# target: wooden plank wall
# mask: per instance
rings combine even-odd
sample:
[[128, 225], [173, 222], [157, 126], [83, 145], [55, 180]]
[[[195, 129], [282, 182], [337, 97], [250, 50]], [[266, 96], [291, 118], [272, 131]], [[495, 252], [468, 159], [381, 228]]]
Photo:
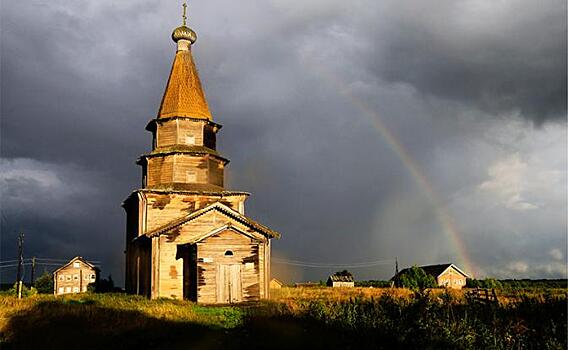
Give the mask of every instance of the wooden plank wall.
[[[156, 193], [147, 193], [147, 207], [146, 214], [147, 230], [150, 231], [182, 217], [194, 211], [205, 207], [220, 200], [222, 196], [189, 195], [173, 193], [168, 194]], [[222, 197], [222, 203], [238, 211], [239, 209], [239, 204], [243, 202], [248, 198], [245, 194], [241, 196], [230, 196]]]
[[177, 141], [176, 120], [171, 120], [162, 123], [158, 123], [157, 132], [157, 147], [165, 147], [175, 145]]
[[212, 158], [209, 158], [208, 161], [209, 179], [209, 183], [219, 186], [223, 187], [224, 185], [224, 164], [220, 161], [216, 159]]
[[[161, 157], [153, 157], [148, 159], [146, 185], [150, 188], [156, 185], [174, 183], [195, 183], [206, 184], [208, 183], [223, 187], [224, 183], [224, 166], [221, 161], [210, 157], [208, 155], [196, 156], [185, 154], [174, 154]], [[190, 182], [187, 175], [190, 171], [195, 173], [195, 181]]]
[[202, 146], [204, 144], [203, 140], [204, 140], [203, 134], [204, 134], [203, 128], [204, 122], [199, 122], [190, 120], [180, 119], [176, 122], [178, 122], [177, 143], [180, 144], [184, 144], [191, 145], [186, 142], [188, 136], [194, 136], [194, 145]]
[[437, 277], [437, 284], [440, 286], [444, 286], [455, 289], [460, 289], [465, 287], [466, 281], [466, 277], [457, 271], [452, 268], [450, 268], [443, 274]]
[[167, 156], [160, 157], [153, 157], [148, 159], [147, 178], [147, 186], [150, 187], [160, 184], [171, 183], [173, 178], [173, 172], [174, 166], [173, 161], [173, 157]]
[[[80, 268], [75, 268], [72, 264], [54, 274], [54, 294], [56, 295], [72, 293], [74, 288], [78, 288], [78, 292], [86, 292], [88, 285], [96, 280], [96, 270], [81, 262], [80, 263]], [[91, 275], [95, 275], [95, 279], [91, 279]], [[64, 288], [62, 293], [59, 288]]]
[[196, 176], [196, 181], [193, 183], [200, 183], [204, 184], [209, 182], [208, 167], [208, 156], [192, 156], [185, 154], [174, 154], [174, 163], [173, 182], [182, 183], [188, 183], [187, 176], [187, 172], [191, 171], [195, 172]]
[[[198, 302], [216, 303], [216, 266], [220, 263], [231, 263], [242, 264], [243, 300], [255, 300], [268, 297], [268, 291], [270, 256], [269, 246], [264, 237], [254, 232], [241, 223], [217, 211], [211, 211], [175, 229], [171, 234], [152, 239], [152, 246], [134, 255], [140, 257], [140, 282], [142, 294], [149, 290], [151, 297], [183, 298], [183, 258], [176, 259], [178, 245], [188, 244], [210, 232], [229, 223], [256, 237], [258, 241], [232, 230], [224, 231], [220, 234], [206, 239], [197, 244]], [[197, 209], [219, 200], [219, 196], [210, 196], [149, 193], [145, 193], [147, 205], [147, 229], [151, 230], [184, 216]], [[243, 196], [225, 197], [224, 201], [230, 199], [236, 207], [247, 198]], [[132, 270], [137, 258], [132, 258], [128, 263], [131, 276], [137, 272]], [[234, 255], [230, 258], [223, 255], [227, 249], [233, 250]], [[131, 291], [134, 283], [130, 282]], [[151, 259], [153, 268], [150, 264]]]
[[[260, 292], [260, 275], [264, 270], [262, 265], [259, 265], [259, 242], [251, 240], [252, 239], [232, 230], [225, 230], [219, 234], [208, 238], [197, 244], [198, 271], [198, 302], [209, 303], [217, 303], [217, 270], [221, 264], [226, 265], [236, 264], [241, 265], [242, 301], [257, 300], [261, 297]], [[225, 253], [228, 249], [233, 252], [233, 256], [226, 256]]]
[[159, 243], [159, 282], [158, 293], [160, 297], [166, 297], [170, 298], [183, 299], [183, 259], [176, 259], [177, 247], [177, 243], [165, 236], [160, 236]]
[[[167, 147], [177, 145], [197, 145], [201, 146], [204, 145], [204, 121], [195, 121], [183, 119], [174, 119], [158, 123], [157, 136], [157, 147]], [[188, 141], [187, 136], [193, 136], [194, 140], [193, 144], [186, 142]]]

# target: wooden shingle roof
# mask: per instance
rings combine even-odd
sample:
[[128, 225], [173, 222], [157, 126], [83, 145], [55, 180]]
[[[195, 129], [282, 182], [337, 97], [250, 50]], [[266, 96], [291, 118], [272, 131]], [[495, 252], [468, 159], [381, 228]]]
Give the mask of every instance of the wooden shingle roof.
[[170, 74], [165, 91], [158, 113], [158, 118], [182, 117], [188, 117], [200, 119], [212, 120], [212, 118], [190, 49], [185, 50], [178, 50], [175, 56]]

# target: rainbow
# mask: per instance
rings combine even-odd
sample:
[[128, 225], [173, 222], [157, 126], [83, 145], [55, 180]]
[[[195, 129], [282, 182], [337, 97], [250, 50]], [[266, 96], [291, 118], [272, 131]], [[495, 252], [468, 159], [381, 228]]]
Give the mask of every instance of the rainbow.
[[379, 114], [370, 107], [367, 103], [356, 96], [335, 76], [323, 70], [321, 65], [310, 65], [314, 71], [318, 72], [322, 78], [336, 87], [340, 94], [349, 100], [351, 104], [368, 117], [373, 127], [386, 142], [391, 149], [411, 175], [415, 182], [427, 197], [435, 209], [439, 221], [445, 232], [458, 253], [459, 264], [463, 267], [465, 271], [471, 275], [475, 275], [477, 271], [475, 266], [470, 257], [465, 243], [461, 237], [461, 234], [455, 222], [448, 212], [427, 178], [409, 153], [386, 126], [383, 122]]

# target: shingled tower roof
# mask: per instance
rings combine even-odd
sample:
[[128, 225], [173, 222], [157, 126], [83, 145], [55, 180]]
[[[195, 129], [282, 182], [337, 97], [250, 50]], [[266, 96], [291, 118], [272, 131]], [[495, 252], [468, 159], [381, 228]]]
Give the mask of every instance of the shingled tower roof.
[[177, 44], [177, 49], [168, 81], [158, 114], [157, 118], [186, 117], [211, 120], [212, 119], [193, 58], [191, 52], [191, 46], [196, 40], [196, 33], [188, 27], [185, 24], [175, 29], [172, 34], [172, 38]]

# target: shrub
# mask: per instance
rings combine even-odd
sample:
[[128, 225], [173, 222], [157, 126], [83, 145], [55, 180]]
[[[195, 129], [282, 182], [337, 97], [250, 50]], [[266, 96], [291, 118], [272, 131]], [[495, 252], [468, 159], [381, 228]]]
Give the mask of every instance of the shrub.
[[399, 277], [399, 282], [401, 286], [408, 288], [412, 290], [423, 290], [427, 288], [431, 288], [436, 287], [436, 282], [434, 278], [426, 273], [423, 269], [417, 266], [413, 266], [404, 273]]
[[[22, 297], [26, 297], [31, 296], [39, 294], [38, 293], [37, 289], [33, 287], [29, 287], [29, 288], [24, 284], [22, 284]], [[17, 296], [18, 294], [18, 286], [17, 288], [18, 283], [16, 282], [11, 288], [3, 292], [2, 293], [2, 294], [7, 295]]]
[[471, 288], [479, 288], [496, 289], [500, 289], [503, 287], [502, 286], [501, 282], [493, 278], [478, 279], [474, 279], [468, 278], [466, 281], [466, 287]]
[[34, 286], [40, 294], [52, 294], [54, 290], [54, 286], [53, 275], [46, 271], [34, 282]]
[[93, 287], [91, 283], [88, 287], [89, 291], [93, 291], [97, 293], [109, 293], [114, 292], [115, 287], [114, 286], [114, 282], [110, 273], [107, 279], [101, 278], [96, 280]]

